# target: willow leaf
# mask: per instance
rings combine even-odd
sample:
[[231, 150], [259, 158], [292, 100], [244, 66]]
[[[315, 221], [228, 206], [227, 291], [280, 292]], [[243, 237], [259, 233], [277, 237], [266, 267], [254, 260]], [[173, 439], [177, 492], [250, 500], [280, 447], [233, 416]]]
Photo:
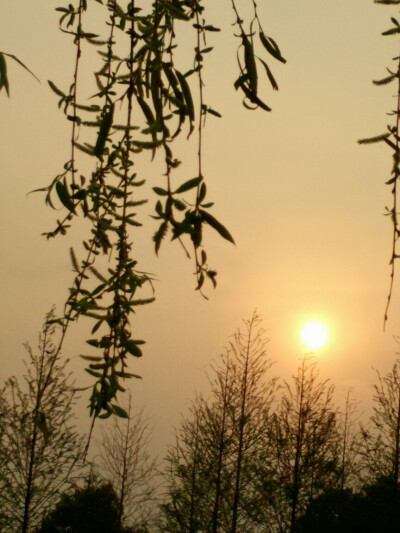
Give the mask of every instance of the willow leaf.
[[219, 118], [222, 118], [222, 115], [217, 111], [209, 107], [206, 107], [206, 112], [210, 114]]
[[67, 186], [63, 183], [59, 181], [58, 181], [55, 186], [57, 194], [62, 204], [70, 211], [75, 214], [75, 207], [73, 203], [69, 194]]
[[87, 368], [84, 370], [92, 376], [97, 378], [101, 378], [102, 377], [102, 373], [97, 372], [89, 368]]
[[142, 352], [141, 350], [136, 343], [132, 340], [128, 340], [123, 343], [123, 348], [132, 355], [136, 357], [140, 357], [142, 356]]
[[386, 85], [392, 82], [397, 76], [393, 74], [385, 78], [378, 80], [373, 80], [373, 84], [378, 86], [385, 85]]
[[100, 127], [98, 135], [96, 144], [93, 151], [94, 155], [100, 159], [102, 158], [109, 133], [110, 129], [112, 125], [114, 110], [114, 104], [111, 104], [109, 109], [104, 115]]
[[195, 117], [193, 100], [192, 97], [190, 89], [185, 77], [179, 71], [175, 71], [178, 78], [181, 87], [185, 102], [186, 106], [187, 113], [191, 121], [194, 121]]
[[157, 195], [162, 196], [166, 196], [168, 195], [168, 191], [167, 190], [160, 187], [153, 187], [153, 190]]
[[225, 239], [229, 241], [234, 244], [235, 244], [233, 237], [231, 235], [227, 229], [216, 219], [209, 213], [207, 211], [201, 210], [200, 209], [200, 213], [203, 221], [207, 223], [214, 229]]
[[286, 59], [282, 56], [278, 46], [276, 42], [270, 37], [268, 37], [262, 32], [259, 33], [260, 40], [264, 47], [274, 58], [283, 63], [286, 63]]
[[48, 83], [50, 87], [53, 91], [53, 92], [59, 96], [64, 97], [66, 96], [65, 93], [64, 93], [59, 89], [58, 88], [51, 80], [48, 80]]
[[0, 51], [0, 92], [3, 87], [4, 87], [8, 96], [10, 95], [9, 88], [9, 83], [7, 75], [7, 66], [6, 61], [4, 55]]
[[272, 87], [274, 90], [278, 90], [279, 88], [277, 83], [271, 71], [266, 62], [259, 58], [265, 69], [270, 82]]
[[390, 29], [384, 32], [382, 32], [382, 35], [387, 36], [387, 35], [391, 35], [400, 33], [400, 27], [393, 27], [395, 28], [390, 28]]
[[249, 77], [249, 85], [251, 90], [255, 95], [257, 94], [258, 80], [257, 70], [254, 52], [253, 46], [251, 42], [244, 33], [242, 36], [242, 41], [244, 48], [244, 55], [245, 61], [246, 71]]
[[358, 144], [369, 144], [385, 141], [389, 135], [388, 133], [377, 136], [368, 138], [366, 138], [358, 140]]
[[168, 221], [163, 221], [153, 237], [153, 240], [155, 244], [155, 251], [158, 256], [158, 254], [161, 245], [161, 243], [165, 236], [168, 228]]
[[242, 103], [249, 109], [254, 109], [258, 107], [270, 113], [271, 109], [271, 108], [264, 103], [259, 97], [246, 86], [246, 84], [242, 83], [239, 87], [241, 88], [245, 95], [256, 107], [254, 108], [251, 107], [245, 104], [247, 103], [245, 102]]
[[80, 271], [78, 262], [73, 248], [71, 246], [70, 251], [70, 256], [74, 271], [78, 273]]
[[40, 81], [38, 77], [20, 60], [15, 56], [15, 55], [3, 52], [2, 54], [3, 54], [8, 57], [9, 57], [15, 61], [21, 66], [28, 72], [40, 83]]
[[113, 404], [112, 405], [112, 409], [114, 414], [121, 418], [126, 419], [130, 418], [129, 417], [125, 409], [124, 409], [117, 405]]
[[77, 148], [84, 153], [88, 155], [93, 156], [93, 148], [87, 145], [83, 145], [77, 142], [78, 141], [73, 141], [73, 145]]
[[102, 360], [103, 358], [101, 356], [97, 356], [85, 355], [81, 354], [80, 356], [82, 359], [94, 362], [98, 362]]
[[200, 176], [201, 177], [196, 177], [189, 180], [184, 183], [178, 187], [179, 188], [174, 192], [179, 194], [187, 191], [198, 186], [201, 182], [203, 178]]

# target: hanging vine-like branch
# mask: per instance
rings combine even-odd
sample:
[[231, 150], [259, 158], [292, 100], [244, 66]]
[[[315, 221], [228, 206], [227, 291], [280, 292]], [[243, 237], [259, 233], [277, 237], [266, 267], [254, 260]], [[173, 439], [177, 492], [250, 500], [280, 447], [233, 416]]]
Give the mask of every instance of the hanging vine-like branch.
[[[234, 242], [230, 232], [210, 213], [213, 203], [209, 201], [202, 169], [202, 138], [206, 116], [221, 116], [204, 101], [203, 65], [205, 56], [213, 50], [207, 43], [207, 35], [220, 30], [205, 22], [203, 1], [199, 0], [155, 0], [151, 3], [137, 0], [129, 0], [124, 8], [117, 0], [80, 0], [56, 9], [60, 14], [60, 30], [72, 37], [75, 48], [75, 64], [72, 84], [66, 91], [50, 80], [49, 85], [59, 99], [59, 104], [71, 126], [70, 158], [49, 186], [38, 190], [46, 192], [46, 203], [54, 208], [61, 206], [64, 214], [46, 235], [49, 239], [66, 233], [76, 219], [84, 218], [91, 227], [79, 253], [71, 249], [71, 259], [75, 275], [62, 316], [57, 319], [62, 328], [59, 352], [69, 324], [83, 316], [93, 319], [92, 336], [86, 343], [100, 353], [81, 356], [88, 361], [87, 371], [95, 380], [90, 403], [92, 417], [127, 414], [115, 402], [118, 391], [123, 391], [122, 382], [125, 378], [138, 376], [127, 371], [128, 356], [141, 357], [143, 341], [133, 338], [130, 320], [137, 307], [154, 301], [152, 276], [138, 269], [131, 232], [140, 228], [139, 209], [148, 201], [138, 194], [145, 181], [135, 173], [135, 162], [141, 154], [151, 153], [153, 158], [161, 151], [165, 162], [165, 186], [152, 187], [157, 199], [153, 218], [160, 223], [153, 237], [156, 254], [167, 235], [181, 243], [189, 257], [194, 259], [197, 288], [201, 293], [207, 280], [216, 286], [216, 271], [209, 267], [203, 240], [203, 227], [208, 225], [227, 241]], [[257, 63], [262, 64], [273, 90], [278, 88], [267, 61], [256, 54], [254, 39], [257, 34], [262, 53], [285, 62], [276, 43], [263, 32], [254, 0], [250, 2], [254, 15], [248, 26], [240, 16], [234, 0], [231, 0], [239, 33], [238, 61], [240, 74], [234, 86], [243, 92], [245, 107], [270, 110], [259, 95]], [[183, 131], [190, 137], [197, 127], [198, 165], [197, 176], [178, 185], [174, 185], [174, 171], [181, 163], [173, 152], [174, 142]], [[194, 67], [185, 72], [176, 64], [175, 51], [179, 44], [176, 36], [178, 28], [189, 27], [194, 30]], [[94, 46], [100, 59], [100, 67], [94, 74], [97, 90], [87, 104], [81, 97], [81, 80], [85, 75], [85, 53]], [[87, 30], [85, 25], [94, 20], [90, 9], [103, 10], [108, 34]], [[81, 171], [91, 163], [92, 171]]]
[[[388, 318], [388, 312], [392, 296], [395, 271], [395, 262], [400, 256], [398, 249], [398, 242], [400, 235], [399, 214], [397, 210], [398, 200], [398, 182], [400, 175], [400, 73], [400, 56], [393, 58], [395, 65], [394, 69], [387, 68], [388, 75], [381, 79], [373, 81], [374, 85], [380, 86], [387, 85], [392, 83], [396, 83], [396, 107], [388, 114], [394, 117], [393, 123], [387, 125], [387, 132], [371, 138], [364, 139], [357, 141], [361, 144], [370, 144], [380, 142], [384, 142], [392, 151], [393, 162], [391, 172], [391, 178], [385, 183], [391, 187], [392, 199], [392, 203], [391, 207], [386, 207], [386, 215], [390, 217], [393, 227], [392, 246], [392, 250], [390, 262], [391, 268], [389, 293], [384, 315], [384, 329]], [[400, 22], [395, 18], [391, 17], [392, 27], [382, 33], [383, 36], [400, 35]], [[400, 4], [400, 0], [375, 0], [375, 3], [387, 5]]]

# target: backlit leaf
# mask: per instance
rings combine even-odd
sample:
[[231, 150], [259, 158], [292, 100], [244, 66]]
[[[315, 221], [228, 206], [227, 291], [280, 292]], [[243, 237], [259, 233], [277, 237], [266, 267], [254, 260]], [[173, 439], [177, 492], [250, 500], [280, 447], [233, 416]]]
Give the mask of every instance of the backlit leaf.
[[6, 61], [4, 55], [0, 51], [0, 92], [3, 87], [4, 87], [8, 96], [10, 95], [9, 90], [9, 83], [7, 75], [7, 66]]
[[58, 196], [63, 205], [70, 211], [75, 214], [75, 207], [73, 203], [69, 194], [67, 186], [62, 182], [61, 181], [57, 181], [55, 188]]
[[282, 62], [282, 63], [286, 63], [286, 59], [283, 58], [276, 42], [270, 37], [265, 36], [262, 31], [261, 33], [260, 31], [259, 35], [261, 42], [266, 50], [276, 59]]
[[216, 230], [223, 238], [229, 241], [234, 244], [235, 244], [234, 239], [226, 228], [208, 212], [203, 210], [200, 210], [201, 216], [202, 216], [202, 220], [209, 224], [212, 228]]
[[112, 124], [114, 111], [114, 104], [112, 104], [107, 112], [103, 116], [98, 135], [96, 144], [93, 151], [94, 155], [100, 159], [102, 158], [110, 129]]
[[187, 191], [198, 186], [201, 182], [203, 178], [200, 176], [201, 177], [196, 177], [189, 180], [182, 184], [175, 192], [176, 193], [182, 193]]
[[129, 353], [136, 357], [140, 357], [142, 356], [142, 352], [140, 348], [138, 347], [137, 343], [132, 340], [128, 340], [123, 343], [123, 348], [127, 350]]

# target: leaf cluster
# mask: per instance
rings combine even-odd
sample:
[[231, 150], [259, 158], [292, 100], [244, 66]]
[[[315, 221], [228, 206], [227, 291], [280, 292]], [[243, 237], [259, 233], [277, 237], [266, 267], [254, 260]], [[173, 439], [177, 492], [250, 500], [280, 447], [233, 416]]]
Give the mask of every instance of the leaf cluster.
[[[167, 236], [180, 243], [195, 265], [196, 289], [202, 293], [206, 280], [216, 287], [216, 271], [209, 266], [203, 236], [205, 227], [210, 227], [224, 239], [233, 243], [233, 236], [211, 211], [214, 203], [208, 199], [206, 184], [202, 169], [202, 138], [206, 117], [221, 117], [204, 99], [203, 63], [213, 48], [206, 40], [220, 30], [206, 21], [204, 3], [200, 0], [161, 0], [140, 6], [132, 0], [123, 4], [113, 0], [96, 0], [96, 9], [103, 13], [106, 31], [93, 31], [91, 26], [93, 2], [77, 0], [58, 8], [60, 30], [71, 38], [75, 52], [75, 64], [72, 82], [67, 89], [52, 81], [47, 82], [71, 127], [70, 154], [61, 171], [49, 185], [38, 190], [44, 192], [46, 204], [62, 213], [53, 229], [45, 234], [49, 239], [64, 234], [81, 219], [90, 227], [80, 251], [72, 250], [70, 254], [75, 275], [63, 313], [57, 320], [65, 333], [70, 323], [82, 316], [93, 320], [92, 337], [86, 342], [96, 352], [82, 355], [88, 363], [87, 372], [95, 379], [89, 408], [92, 416], [126, 415], [115, 400], [126, 378], [140, 376], [127, 372], [129, 356], [141, 357], [143, 341], [132, 336], [131, 319], [137, 307], [154, 301], [152, 274], [138, 269], [138, 253], [132, 242], [142, 224], [139, 211], [149, 200], [140, 193], [145, 181], [134, 169], [139, 156], [162, 157], [165, 167], [164, 184], [151, 187], [156, 199], [154, 218], [159, 223], [153, 238], [156, 254]], [[257, 27], [263, 52], [284, 63], [277, 43], [263, 32], [254, 2], [254, 14], [250, 32], [244, 31], [244, 20], [236, 21], [240, 31], [239, 62], [240, 75], [235, 84], [253, 106], [269, 109], [258, 96], [256, 60], [262, 63], [274, 90], [278, 87], [265, 60], [255, 55], [252, 29]], [[196, 175], [176, 185], [174, 172], [181, 163], [175, 153], [176, 140], [184, 133], [191, 138], [197, 128], [198, 159]], [[194, 36], [193, 67], [187, 71], [177, 63], [175, 51], [179, 45], [178, 28], [187, 28]], [[97, 90], [88, 101], [81, 96], [81, 79], [86, 73], [82, 59], [91, 48], [96, 51], [99, 63], [93, 75]]]
[[255, 38], [258, 37], [258, 41], [264, 53], [269, 57], [282, 63], [286, 63], [286, 59], [282, 55], [279, 47], [275, 40], [264, 33], [258, 14], [256, 3], [253, 1], [254, 14], [249, 26], [249, 30], [246, 31], [243, 20], [240, 16], [238, 9], [234, 1], [233, 5], [236, 16], [236, 25], [239, 31], [237, 36], [241, 42], [238, 48], [237, 54], [237, 58], [240, 74], [234, 84], [235, 88], [241, 90], [244, 95], [244, 99], [243, 104], [249, 109], [257, 109], [258, 107], [266, 111], [271, 111], [271, 108], [259, 97], [259, 83], [258, 85], [259, 73], [257, 64], [261, 65], [273, 90], [278, 90], [278, 85], [269, 65], [265, 59], [256, 53], [256, 47]]

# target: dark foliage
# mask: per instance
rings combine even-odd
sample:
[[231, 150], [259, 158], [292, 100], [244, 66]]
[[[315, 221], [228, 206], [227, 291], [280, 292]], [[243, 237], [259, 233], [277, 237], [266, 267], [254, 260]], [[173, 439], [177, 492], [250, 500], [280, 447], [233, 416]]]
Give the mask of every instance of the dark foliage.
[[67, 494], [63, 495], [53, 511], [45, 518], [38, 533], [130, 533], [134, 532], [120, 527], [118, 499], [110, 483], [98, 486], [94, 485], [89, 485], [82, 489], [76, 489], [73, 494]]
[[391, 533], [400, 530], [400, 495], [399, 488], [391, 478], [380, 478], [372, 485], [366, 486], [360, 493], [354, 493], [350, 490], [332, 489], [312, 501], [307, 511], [298, 521], [295, 533]]

